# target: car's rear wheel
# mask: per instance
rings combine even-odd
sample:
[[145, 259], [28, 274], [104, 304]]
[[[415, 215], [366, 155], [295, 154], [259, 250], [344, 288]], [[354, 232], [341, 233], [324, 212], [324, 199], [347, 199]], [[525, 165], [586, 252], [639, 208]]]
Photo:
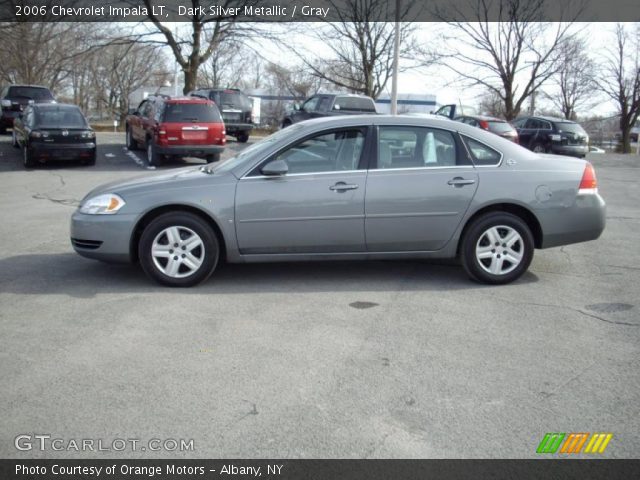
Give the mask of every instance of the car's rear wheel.
[[538, 153], [546, 153], [546, 148], [543, 143], [537, 142], [532, 147], [532, 151]]
[[23, 148], [23, 163], [25, 168], [34, 168], [35, 166], [35, 160], [32, 153], [26, 144]]
[[249, 138], [249, 134], [246, 132], [239, 132], [236, 138], [237, 138], [237, 141], [241, 143], [245, 143], [247, 142]]
[[142, 268], [149, 277], [164, 285], [172, 287], [191, 287], [207, 279], [213, 272], [218, 264], [219, 256], [219, 244], [215, 234], [207, 223], [199, 217], [190, 213], [182, 212], [164, 214], [156, 218], [144, 229], [139, 243], [138, 252]]
[[137, 149], [138, 148], [138, 144], [137, 143], [133, 138], [130, 128], [126, 128], [126, 146], [128, 150], [132, 151]]
[[147, 142], [146, 152], [147, 150], [147, 164], [150, 166], [157, 166], [160, 162], [160, 156], [157, 152], [152, 139], [149, 139]]
[[214, 163], [219, 161], [220, 159], [220, 154], [218, 153], [219, 154], [214, 154], [206, 155], [205, 158], [206, 162], [209, 163]]
[[461, 254], [462, 263], [465, 270], [472, 279], [479, 282], [491, 284], [503, 284], [511, 282], [520, 277], [528, 268], [533, 257], [534, 241], [531, 231], [525, 222], [518, 216], [504, 212], [492, 212], [477, 218], [468, 228], [463, 239]]

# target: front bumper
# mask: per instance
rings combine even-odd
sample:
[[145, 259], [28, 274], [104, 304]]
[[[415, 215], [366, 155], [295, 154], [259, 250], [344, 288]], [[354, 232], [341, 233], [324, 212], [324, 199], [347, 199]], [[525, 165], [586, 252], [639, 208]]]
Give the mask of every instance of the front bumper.
[[138, 214], [89, 215], [81, 213], [77, 210], [72, 214], [70, 229], [71, 242], [74, 250], [83, 257], [110, 262], [125, 263], [132, 262], [131, 241], [134, 228], [139, 218]]
[[577, 157], [583, 157], [589, 153], [589, 149], [588, 145], [564, 145], [551, 143], [551, 153], [555, 154], [562, 155]]
[[96, 154], [96, 144], [92, 142], [90, 143], [75, 144], [45, 143], [40, 142], [38, 143], [31, 143], [29, 148], [33, 156], [37, 158], [54, 159], [61, 159], [76, 160], [86, 158], [90, 158]]
[[543, 235], [542, 248], [546, 248], [588, 241], [597, 239], [603, 233], [606, 223], [606, 205], [603, 198], [598, 194], [578, 194], [574, 204], [565, 208], [555, 208], [548, 211], [538, 211], [538, 216], [541, 221]]
[[163, 155], [188, 156], [199, 157], [203, 157], [208, 155], [221, 154], [224, 150], [225, 147], [221, 145], [180, 145], [164, 146], [155, 144], [156, 152]]

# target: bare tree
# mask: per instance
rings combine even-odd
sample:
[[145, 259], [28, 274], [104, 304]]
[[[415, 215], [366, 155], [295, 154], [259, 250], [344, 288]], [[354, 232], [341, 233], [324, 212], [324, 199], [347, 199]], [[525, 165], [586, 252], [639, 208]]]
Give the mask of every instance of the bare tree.
[[[189, 28], [182, 32], [178, 23], [168, 24], [178, 27], [174, 28], [163, 23], [154, 13], [153, 6], [159, 2], [155, 0], [143, 0], [148, 12], [148, 17], [155, 29], [152, 34], [160, 33], [165, 39], [157, 43], [168, 45], [184, 75], [184, 93], [186, 94], [197, 86], [198, 75], [200, 68], [224, 42], [232, 40], [239, 41], [243, 36], [254, 30], [251, 25], [238, 23], [236, 16], [223, 14], [219, 15], [209, 15], [209, 9], [210, 3], [205, 0], [191, 0], [189, 7], [191, 10]], [[217, 7], [222, 7], [225, 12], [234, 7], [241, 7], [255, 3], [255, 0], [226, 0], [222, 2], [217, 2]], [[157, 42], [149, 39], [145, 42]], [[205, 14], [200, 13], [204, 10]]]
[[[572, 22], [559, 22], [552, 24], [541, 22], [545, 6], [545, 0], [498, 0], [491, 2], [484, 0], [469, 0], [468, 8], [463, 10], [454, 8], [454, 12], [437, 12], [438, 16], [444, 20], [456, 17], [466, 21], [448, 22], [449, 27], [442, 36], [439, 52], [426, 50], [424, 57], [431, 61], [436, 56], [439, 60], [438, 64], [453, 70], [468, 86], [480, 85], [495, 93], [504, 102], [504, 115], [509, 120], [516, 118], [520, 112], [525, 101], [558, 71], [560, 49], [571, 36], [570, 30]], [[474, 12], [472, 16], [468, 15], [469, 10]], [[556, 8], [563, 8], [561, 3]]]
[[615, 30], [615, 46], [606, 51], [600, 74], [597, 79], [598, 88], [618, 105], [620, 118], [619, 123], [622, 136], [622, 152], [627, 153], [631, 152], [630, 143], [630, 130], [638, 119], [640, 112], [640, 28], [636, 25], [636, 32], [631, 32], [619, 23]]
[[492, 116], [501, 118], [505, 116], [504, 109], [504, 104], [501, 97], [493, 90], [488, 90], [480, 97], [479, 104], [479, 109], [481, 113]]
[[[310, 34], [329, 48], [332, 56], [318, 59], [315, 55], [309, 57], [308, 52], [297, 52], [300, 59], [317, 77], [339, 87], [347, 90], [376, 98], [381, 94], [391, 77], [393, 62], [394, 23], [380, 21], [386, 19], [390, 6], [394, 4], [385, 0], [327, 0], [327, 3], [338, 17], [338, 21], [327, 23], [324, 28], [314, 29]], [[411, 50], [408, 43], [413, 28], [411, 23], [406, 23], [412, 7], [413, 1], [404, 1], [401, 8], [400, 19], [406, 22], [401, 25], [401, 55], [408, 56]]]
[[577, 120], [577, 110], [594, 104], [594, 94], [597, 90], [594, 82], [595, 76], [595, 64], [588, 54], [584, 39], [575, 38], [562, 45], [560, 49], [558, 73], [554, 76], [552, 83], [556, 92], [546, 95], [552, 103], [555, 109], [560, 110], [566, 119]]

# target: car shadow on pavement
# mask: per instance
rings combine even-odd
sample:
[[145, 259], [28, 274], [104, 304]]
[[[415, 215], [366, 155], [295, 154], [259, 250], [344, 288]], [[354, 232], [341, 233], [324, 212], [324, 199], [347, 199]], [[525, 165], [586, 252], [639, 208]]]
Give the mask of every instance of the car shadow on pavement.
[[[99, 293], [130, 293], [161, 292], [165, 294], [193, 294], [293, 293], [363, 291], [439, 291], [495, 288], [470, 281], [461, 267], [453, 262], [431, 261], [362, 261], [238, 264], [221, 265], [211, 278], [199, 286], [189, 289], [172, 289], [163, 287], [149, 280], [138, 265], [116, 265], [85, 259], [73, 253], [37, 254], [8, 257], [0, 260], [0, 292], [41, 295], [46, 294], [66, 294], [73, 297], [90, 298]], [[528, 271], [517, 283], [522, 284], [537, 282], [539, 277]]]

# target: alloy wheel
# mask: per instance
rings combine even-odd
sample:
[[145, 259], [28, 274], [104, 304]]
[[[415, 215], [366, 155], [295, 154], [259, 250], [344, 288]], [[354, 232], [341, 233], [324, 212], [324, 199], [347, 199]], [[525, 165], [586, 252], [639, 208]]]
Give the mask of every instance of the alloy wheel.
[[159, 271], [171, 278], [185, 278], [197, 272], [200, 268], [205, 258], [205, 250], [202, 238], [195, 231], [183, 226], [171, 226], [163, 230], [154, 238], [151, 249], [151, 255], [154, 264]]
[[516, 269], [521, 262], [524, 256], [524, 242], [518, 231], [511, 227], [504, 225], [498, 225], [488, 229], [480, 236], [475, 249], [476, 258], [481, 268], [485, 271], [494, 275], [504, 275], [509, 273]]

